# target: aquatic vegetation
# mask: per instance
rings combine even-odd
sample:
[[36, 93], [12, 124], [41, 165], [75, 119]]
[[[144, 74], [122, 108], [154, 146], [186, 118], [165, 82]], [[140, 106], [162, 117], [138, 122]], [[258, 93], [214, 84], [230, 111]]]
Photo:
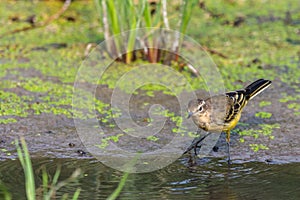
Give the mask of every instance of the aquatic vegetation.
[[299, 102], [300, 98], [300, 94], [290, 95], [286, 95], [288, 94], [284, 93], [282, 98], [278, 100], [280, 101], [279, 102], [283, 103], [287, 103], [284, 105], [287, 105], [287, 108], [293, 110], [293, 111], [296, 116], [300, 114], [300, 106]]
[[155, 136], [151, 135], [153, 136], [148, 136], [146, 139], [149, 141], [154, 141], [154, 142], [158, 140], [159, 140], [159, 138]]
[[[255, 129], [239, 130], [238, 132], [241, 137], [240, 140], [241, 143], [245, 142], [245, 136], [252, 137], [255, 139], [259, 139], [258, 138], [263, 136], [268, 138], [272, 140], [275, 136], [272, 134], [274, 130], [280, 128], [280, 124], [276, 123], [274, 124], [260, 124], [259, 127], [260, 127], [259, 129]], [[254, 144], [249, 144], [252, 150], [256, 151], [261, 150], [267, 150], [268, 148], [265, 144], [261, 144], [253, 143]]]
[[109, 142], [113, 142], [116, 143], [118, 142], [120, 137], [125, 135], [123, 134], [123, 132], [122, 134], [119, 134], [105, 137], [101, 139], [101, 144], [97, 145], [96, 146], [102, 149], [106, 148], [109, 144]]
[[290, 109], [293, 109], [294, 110], [294, 114], [296, 115], [300, 115], [300, 104], [298, 103], [290, 103], [290, 105], [289, 103], [287, 107]]
[[285, 94], [287, 93], [283, 93], [282, 96], [283, 96], [280, 100], [279, 98], [279, 102], [284, 103], [291, 101], [295, 101], [300, 99], [300, 94], [290, 95]]
[[262, 112], [257, 112], [255, 115], [255, 117], [264, 118], [262, 119], [271, 118], [272, 117], [272, 113], [266, 112], [260, 111]]
[[262, 101], [259, 103], [259, 107], [264, 107], [268, 106], [272, 104], [272, 102], [268, 101]]
[[256, 152], [260, 150], [268, 150], [269, 149], [266, 145], [262, 144], [249, 144], [249, 145], [254, 152]]
[[[27, 111], [30, 107], [29, 108], [29, 104], [26, 103], [26, 97], [22, 96], [18, 96], [18, 95], [12, 92], [8, 92], [0, 91], [0, 97], [1, 103], [0, 108], [0, 116], [12, 117], [13, 116], [24, 117], [28, 116], [28, 112]], [[12, 122], [16, 121], [11, 119], [9, 120], [4, 120], [4, 122]]]
[[18, 122], [17, 121], [15, 118], [3, 118], [5, 119], [0, 119], [0, 124], [6, 124]]

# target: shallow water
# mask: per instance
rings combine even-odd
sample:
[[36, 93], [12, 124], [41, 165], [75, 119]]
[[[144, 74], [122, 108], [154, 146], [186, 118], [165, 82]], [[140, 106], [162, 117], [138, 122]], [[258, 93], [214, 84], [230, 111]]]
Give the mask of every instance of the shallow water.
[[[277, 165], [271, 164], [252, 162], [240, 164], [234, 164], [229, 167], [224, 160], [216, 159], [206, 159], [199, 162], [193, 166], [189, 166], [187, 157], [183, 157], [167, 167], [160, 170], [149, 173], [139, 174], [130, 174], [122, 191], [119, 199], [225, 199], [299, 199], [300, 195], [300, 163], [281, 164]], [[33, 166], [37, 184], [36, 185], [37, 189], [41, 182], [41, 166], [45, 165], [49, 174], [53, 176], [55, 172], [57, 165], [62, 165], [62, 172], [60, 180], [68, 178], [76, 168], [81, 168], [85, 174], [76, 181], [63, 188], [57, 192], [58, 200], [65, 193], [73, 194], [76, 188], [80, 187], [82, 190], [80, 195], [80, 199], [105, 199], [112, 193], [117, 186], [122, 176], [122, 172], [117, 171], [102, 165], [99, 161], [92, 159], [53, 159], [49, 160], [45, 159], [33, 159]], [[25, 199], [24, 178], [21, 166], [18, 161], [11, 160], [1, 161], [0, 170], [0, 178], [8, 189], [13, 195], [13, 199]]]

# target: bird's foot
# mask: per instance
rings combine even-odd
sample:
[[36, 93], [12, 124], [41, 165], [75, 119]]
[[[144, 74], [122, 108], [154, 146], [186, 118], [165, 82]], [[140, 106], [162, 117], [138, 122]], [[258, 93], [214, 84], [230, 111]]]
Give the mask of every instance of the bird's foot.
[[197, 151], [198, 147], [200, 150], [202, 143], [202, 142], [205, 138], [211, 134], [212, 133], [208, 133], [202, 137], [199, 138], [195, 138], [192, 143], [189, 147], [183, 154], [185, 154], [193, 149], [194, 149], [195, 156], [196, 154], [197, 156]]
[[200, 145], [198, 144], [202, 142], [200, 141], [201, 142], [192, 143], [189, 147], [183, 154], [185, 154], [189, 152], [193, 149], [194, 149], [194, 152], [196, 156], [197, 154], [197, 149], [200, 149], [201, 147], [201, 143]]
[[231, 165], [232, 164], [232, 160], [230, 159], [227, 160], [228, 165]]

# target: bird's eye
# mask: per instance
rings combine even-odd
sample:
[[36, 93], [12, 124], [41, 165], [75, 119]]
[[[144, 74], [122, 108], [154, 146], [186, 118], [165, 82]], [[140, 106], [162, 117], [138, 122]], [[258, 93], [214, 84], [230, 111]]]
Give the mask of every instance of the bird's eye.
[[201, 105], [199, 108], [198, 106], [198, 110], [200, 113], [203, 109], [203, 107]]

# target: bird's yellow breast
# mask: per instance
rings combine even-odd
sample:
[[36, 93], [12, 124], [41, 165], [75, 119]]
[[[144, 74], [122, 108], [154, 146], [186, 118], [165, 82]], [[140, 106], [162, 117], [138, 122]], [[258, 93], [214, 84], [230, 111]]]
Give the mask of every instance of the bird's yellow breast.
[[237, 124], [240, 119], [241, 115], [241, 112], [239, 112], [234, 119], [232, 119], [229, 123], [224, 126], [224, 131], [230, 130], [234, 128]]

